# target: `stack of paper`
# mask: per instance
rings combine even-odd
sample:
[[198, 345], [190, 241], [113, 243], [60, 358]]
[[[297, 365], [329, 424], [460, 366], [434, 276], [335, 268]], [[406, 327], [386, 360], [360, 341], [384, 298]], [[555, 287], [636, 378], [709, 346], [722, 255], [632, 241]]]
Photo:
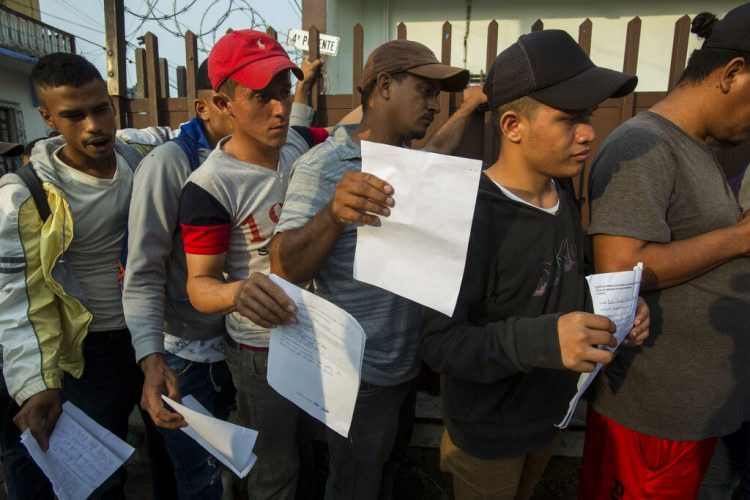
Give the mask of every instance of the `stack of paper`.
[[28, 450], [30, 455], [51, 482], [56, 495], [61, 500], [77, 500], [86, 498], [121, 466], [133, 452], [133, 448], [106, 429], [98, 424], [70, 402], [65, 402], [62, 407], [62, 413], [49, 440], [49, 449], [43, 452], [28, 429], [21, 434], [21, 441]]
[[279, 326], [271, 331], [268, 367], [268, 383], [283, 396], [342, 436], [347, 438], [359, 388], [365, 341], [365, 333], [357, 321], [343, 309], [272, 274], [270, 278], [283, 289], [296, 305], [297, 324]]
[[353, 278], [374, 285], [448, 315], [452, 316], [462, 281], [481, 170], [481, 161], [395, 147], [363, 141], [361, 145], [362, 157], [362, 171], [371, 173], [393, 186], [395, 204], [389, 217], [382, 217], [380, 226], [362, 226], [358, 228]]
[[[617, 340], [617, 345], [613, 348], [602, 346], [613, 352], [617, 350], [633, 326], [640, 288], [643, 265], [639, 262], [632, 271], [596, 274], [586, 277], [593, 303], [594, 313], [600, 315], [607, 316], [616, 326], [615, 336]], [[569, 424], [579, 400], [603, 367], [602, 363], [598, 363], [593, 372], [581, 374], [577, 385], [578, 391], [570, 401], [567, 415], [556, 427], [565, 428]]]
[[180, 404], [163, 395], [164, 401], [184, 418], [188, 426], [181, 429], [238, 476], [243, 479], [250, 471], [257, 459], [252, 450], [258, 435], [257, 431], [236, 425], [216, 418], [192, 396], [185, 396]]

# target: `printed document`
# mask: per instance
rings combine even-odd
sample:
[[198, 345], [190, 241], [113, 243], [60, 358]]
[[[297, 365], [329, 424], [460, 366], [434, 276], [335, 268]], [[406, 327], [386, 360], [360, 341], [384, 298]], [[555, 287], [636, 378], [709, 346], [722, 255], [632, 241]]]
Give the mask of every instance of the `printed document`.
[[28, 429], [21, 434], [21, 441], [28, 450], [30, 455], [51, 482], [55, 493], [60, 500], [76, 500], [86, 498], [121, 466], [135, 450], [131, 446], [97, 423], [82, 411], [70, 402], [65, 402], [62, 407], [62, 413], [50, 438], [48, 450], [44, 453]]
[[[600, 315], [607, 316], [616, 326], [615, 336], [618, 344], [613, 348], [606, 346], [600, 347], [615, 352], [633, 327], [643, 267], [640, 262], [630, 271], [595, 274], [586, 277], [593, 303], [594, 313]], [[557, 426], [564, 429], [568, 425], [580, 398], [604, 366], [598, 362], [593, 372], [581, 374], [577, 385], [578, 391], [570, 402], [568, 412], [563, 420]]]
[[270, 385], [283, 396], [342, 436], [347, 438], [359, 388], [366, 335], [355, 318], [339, 307], [272, 274], [270, 279], [281, 287], [296, 305], [297, 324], [283, 325], [271, 330], [267, 378]]
[[162, 395], [163, 400], [167, 402], [170, 407], [184, 418], [189, 425], [180, 429], [184, 432], [220, 461], [239, 477], [244, 478], [255, 464], [257, 458], [252, 451], [258, 435], [257, 431], [224, 421], [216, 418], [191, 395], [182, 398], [182, 404], [176, 402], [166, 396]]
[[448, 315], [452, 316], [462, 281], [481, 170], [481, 161], [407, 149], [364, 141], [361, 145], [362, 159], [362, 171], [373, 174], [393, 186], [395, 204], [389, 217], [381, 217], [379, 226], [362, 226], [358, 228], [353, 275], [355, 279], [377, 286]]

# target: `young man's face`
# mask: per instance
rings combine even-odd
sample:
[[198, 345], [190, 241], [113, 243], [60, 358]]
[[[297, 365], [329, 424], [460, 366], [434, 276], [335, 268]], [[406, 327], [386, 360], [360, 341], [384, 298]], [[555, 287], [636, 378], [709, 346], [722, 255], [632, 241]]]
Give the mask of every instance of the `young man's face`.
[[37, 89], [42, 103], [39, 112], [48, 127], [59, 130], [66, 143], [65, 155], [76, 165], [83, 165], [92, 163], [111, 162], [114, 158], [114, 147], [116, 124], [114, 109], [104, 81], [95, 79], [79, 87], [65, 86]]
[[540, 174], [551, 177], [571, 177], [579, 174], [590, 154], [590, 144], [596, 136], [590, 121], [591, 111], [569, 112], [558, 110], [540, 103], [531, 117], [524, 118], [521, 146], [530, 166]]
[[408, 74], [400, 81], [392, 80], [390, 105], [392, 120], [390, 124], [399, 134], [405, 142], [410, 140], [423, 138], [434, 117], [440, 110], [438, 98], [440, 91], [439, 82]]
[[237, 86], [234, 97], [231, 102], [231, 111], [235, 136], [243, 136], [264, 147], [278, 149], [282, 147], [286, 141], [291, 110], [291, 87], [289, 71], [285, 70], [277, 74], [265, 88], [257, 91], [243, 86]]

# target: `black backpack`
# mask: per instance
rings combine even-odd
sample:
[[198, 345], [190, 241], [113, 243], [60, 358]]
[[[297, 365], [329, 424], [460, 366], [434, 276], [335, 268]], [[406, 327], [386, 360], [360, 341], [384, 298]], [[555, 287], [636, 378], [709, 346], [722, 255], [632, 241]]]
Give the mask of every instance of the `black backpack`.
[[51, 211], [42, 183], [31, 163], [29, 163], [24, 165], [15, 172], [24, 182], [29, 190], [38, 210], [41, 219], [43, 223], [49, 218]]

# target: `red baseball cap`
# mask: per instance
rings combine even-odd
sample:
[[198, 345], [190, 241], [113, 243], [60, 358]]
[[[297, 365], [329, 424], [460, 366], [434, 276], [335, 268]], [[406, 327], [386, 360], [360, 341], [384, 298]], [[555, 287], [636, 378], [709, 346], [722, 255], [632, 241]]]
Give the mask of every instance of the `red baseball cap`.
[[215, 91], [229, 78], [242, 85], [254, 90], [260, 90], [266, 87], [280, 71], [291, 70], [298, 79], [303, 79], [303, 72], [290, 60], [286, 51], [275, 39], [263, 32], [252, 30], [235, 30], [225, 35], [215, 44], [208, 57], [208, 75], [212, 86]]

